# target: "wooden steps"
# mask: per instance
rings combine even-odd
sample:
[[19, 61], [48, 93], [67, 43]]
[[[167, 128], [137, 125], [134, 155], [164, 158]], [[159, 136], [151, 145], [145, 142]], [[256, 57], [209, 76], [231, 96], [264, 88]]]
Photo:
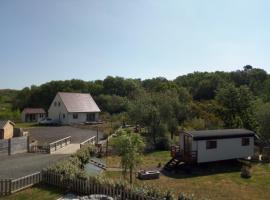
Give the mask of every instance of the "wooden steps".
[[180, 157], [175, 157], [171, 159], [164, 167], [165, 170], [170, 171], [175, 169], [179, 166], [184, 163], [183, 159]]

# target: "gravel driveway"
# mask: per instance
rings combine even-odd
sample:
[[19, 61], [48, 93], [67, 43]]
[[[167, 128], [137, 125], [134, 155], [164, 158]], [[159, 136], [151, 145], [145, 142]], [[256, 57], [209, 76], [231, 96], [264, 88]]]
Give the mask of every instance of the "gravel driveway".
[[[97, 132], [93, 130], [89, 129], [77, 128], [69, 126], [62, 126], [58, 127], [39, 127], [33, 128], [28, 130], [30, 134], [30, 139], [32, 140], [36, 140], [41, 144], [46, 143], [50, 143], [63, 138], [66, 137], [71, 136], [71, 143], [80, 143], [84, 141], [93, 136], [97, 136]], [[103, 134], [102, 132], [99, 132], [99, 139], [102, 138]]]
[[42, 169], [47, 167], [63, 159], [68, 157], [70, 155], [56, 155], [44, 154], [28, 153], [24, 153], [22, 154], [18, 154], [10, 156], [0, 156], [1, 161], [0, 162], [0, 178], [19, 178], [42, 170]]

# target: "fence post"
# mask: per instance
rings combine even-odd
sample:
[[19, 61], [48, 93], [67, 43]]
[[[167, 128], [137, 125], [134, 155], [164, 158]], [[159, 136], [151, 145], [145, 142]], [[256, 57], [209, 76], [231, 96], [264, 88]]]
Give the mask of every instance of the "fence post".
[[12, 138], [8, 139], [8, 155], [11, 155], [11, 139]]

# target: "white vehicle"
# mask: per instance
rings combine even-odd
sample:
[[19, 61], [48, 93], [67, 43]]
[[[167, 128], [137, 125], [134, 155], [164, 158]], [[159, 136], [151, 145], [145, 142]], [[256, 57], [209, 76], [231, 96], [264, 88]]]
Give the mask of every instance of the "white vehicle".
[[59, 122], [50, 118], [46, 118], [42, 119], [39, 123], [41, 125], [59, 125]]

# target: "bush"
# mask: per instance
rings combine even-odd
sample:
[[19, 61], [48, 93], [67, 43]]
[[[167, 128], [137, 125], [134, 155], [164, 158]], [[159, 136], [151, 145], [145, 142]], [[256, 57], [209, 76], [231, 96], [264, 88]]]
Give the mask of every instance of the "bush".
[[165, 136], [164, 137], [160, 137], [157, 142], [155, 146], [155, 149], [158, 150], [169, 150], [171, 145], [171, 142], [169, 138]]
[[66, 179], [71, 179], [77, 177], [77, 178], [81, 178], [86, 177], [86, 176], [83, 170], [84, 169], [84, 165], [88, 163], [90, 159], [94, 154], [94, 149], [93, 145], [86, 145], [83, 147], [74, 154], [67, 160], [65, 160], [60, 162], [47, 169], [50, 171], [59, 174], [63, 175], [63, 178]]
[[252, 174], [251, 173], [251, 167], [246, 165], [244, 165], [241, 170], [241, 177], [243, 178], [247, 178], [245, 179], [250, 178], [251, 178]]

